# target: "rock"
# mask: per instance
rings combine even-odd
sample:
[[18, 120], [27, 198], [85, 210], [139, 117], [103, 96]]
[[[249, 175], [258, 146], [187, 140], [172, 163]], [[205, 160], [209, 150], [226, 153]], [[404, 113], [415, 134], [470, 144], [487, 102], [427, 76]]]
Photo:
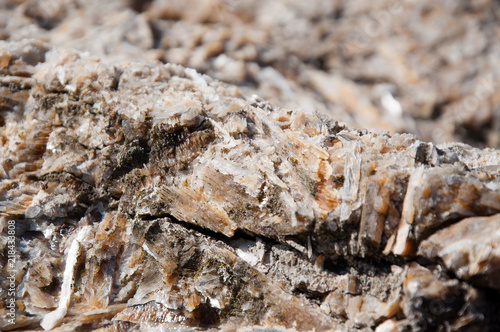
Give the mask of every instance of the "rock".
[[442, 260], [447, 268], [454, 272], [458, 278], [468, 280], [472, 283], [477, 285], [496, 289], [500, 289], [498, 241], [499, 233], [500, 214], [489, 217], [473, 217], [464, 219], [461, 221], [437, 232], [421, 243], [419, 250], [419, 254], [432, 259], [438, 258]]
[[[289, 102], [335, 112], [335, 106], [321, 104], [324, 98], [352, 112], [354, 120], [394, 131], [393, 124], [405, 126], [401, 107], [417, 101], [425, 105], [417, 112], [425, 118], [438, 101], [433, 87], [413, 95], [413, 87], [421, 85], [420, 66], [412, 67], [396, 55], [379, 51], [361, 67], [371, 79], [389, 74], [407, 99], [399, 104], [388, 87], [364, 88], [350, 79], [317, 67], [335, 68], [339, 56], [310, 46], [320, 39], [336, 40], [312, 28], [313, 23], [298, 14], [316, 17], [319, 25], [343, 18], [341, 28], [353, 17], [367, 21], [365, 5], [357, 3], [340, 10], [340, 5], [317, 1], [316, 6], [281, 3], [203, 2], [193, 11], [189, 2], [90, 2], [81, 8], [69, 0], [47, 7], [32, 1], [9, 1], [5, 10], [14, 17], [4, 23], [0, 47], [0, 246], [5, 254], [0, 261], [0, 284], [4, 291], [16, 286], [0, 309], [0, 329], [123, 330], [164, 329], [193, 330], [367, 330], [500, 330], [497, 249], [500, 208], [500, 151], [490, 148], [481, 150], [461, 143], [436, 144], [423, 142], [412, 135], [356, 129], [337, 120], [351, 118], [341, 111], [338, 117], [283, 106]], [[465, 52], [474, 58], [495, 41], [474, 39], [484, 27], [465, 14], [460, 4], [453, 9], [473, 23], [472, 42]], [[418, 19], [405, 22], [429, 48], [443, 41], [422, 27]], [[240, 85], [250, 75], [257, 79], [253, 88], [230, 85], [183, 66], [157, 60], [175, 60]], [[435, 25], [432, 14], [452, 5], [407, 5]], [[282, 108], [252, 93], [268, 89]], [[382, 107], [395, 118], [378, 116], [376, 93], [383, 97]], [[81, 27], [90, 17], [96, 24], [85, 30]], [[379, 54], [397, 64], [389, 69]], [[486, 4], [473, 9], [482, 14], [490, 8]], [[307, 64], [320, 55], [324, 65]], [[276, 10], [285, 14], [277, 21], [272, 18]], [[450, 64], [456, 61], [457, 51], [447, 57]], [[13, 302], [16, 319], [9, 321]], [[450, 31], [462, 31], [460, 22]], [[427, 59], [425, 49], [416, 53]]]
[[[146, 62], [124, 64], [60, 49], [50, 50], [36, 43], [30, 46], [40, 63], [16, 62], [16, 66], [31, 68], [31, 77], [3, 76], [6, 97], [25, 91], [28, 95], [15, 101], [3, 117], [1, 159], [3, 171], [1, 211], [4, 224], [15, 222], [20, 247], [31, 261], [18, 260], [18, 323], [10, 327], [32, 326], [78, 328], [86, 326], [112, 328], [117, 320], [129, 327], [150, 323], [167, 326], [243, 328], [270, 327], [302, 330], [371, 329], [394, 317], [397, 325], [416, 329], [448, 325], [492, 328], [499, 321], [482, 307], [498, 304], [474, 284], [495, 288], [496, 255], [481, 256], [482, 271], [460, 275], [465, 265], [450, 264], [443, 227], [463, 229], [469, 215], [493, 215], [499, 212], [499, 151], [478, 150], [465, 145], [433, 146], [410, 136], [354, 130], [317, 114], [281, 109], [255, 97], [243, 97], [237, 89], [183, 67]], [[495, 244], [494, 222], [477, 224], [478, 242]], [[413, 262], [416, 250], [436, 267], [422, 267]], [[19, 43], [6, 43], [4, 52], [19, 58]], [[449, 231], [454, 236], [470, 244], [477, 234]], [[446, 301], [436, 314], [421, 303], [438, 304]], [[455, 272], [462, 281], [448, 277], [441, 268]], [[49, 271], [38, 259], [53, 264]], [[473, 281], [480, 273], [483, 283]], [[476, 252], [477, 246], [462, 250]]]

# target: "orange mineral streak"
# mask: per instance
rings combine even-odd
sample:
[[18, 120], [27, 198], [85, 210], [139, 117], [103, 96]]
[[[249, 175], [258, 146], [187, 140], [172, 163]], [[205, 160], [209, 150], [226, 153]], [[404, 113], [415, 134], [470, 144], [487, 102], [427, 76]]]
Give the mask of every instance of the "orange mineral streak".
[[335, 189], [334, 184], [332, 181], [332, 174], [331, 167], [328, 162], [324, 161], [320, 161], [316, 177], [321, 180], [316, 182], [316, 190], [314, 198], [320, 210], [319, 213], [321, 217], [326, 217], [328, 213], [334, 210], [338, 205], [338, 193]]
[[324, 218], [325, 217], [338, 206], [338, 195], [332, 184], [326, 182], [326, 181], [316, 182], [316, 190], [317, 188], [316, 194], [314, 198], [315, 201], [318, 205], [320, 216]]

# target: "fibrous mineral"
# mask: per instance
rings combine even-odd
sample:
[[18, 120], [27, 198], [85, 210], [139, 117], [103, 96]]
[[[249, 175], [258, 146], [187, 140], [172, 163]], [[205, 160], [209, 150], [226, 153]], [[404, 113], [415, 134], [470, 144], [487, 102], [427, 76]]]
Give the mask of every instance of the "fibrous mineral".
[[[1, 245], [6, 249], [8, 221], [15, 221], [18, 255], [16, 266], [16, 324], [6, 321], [6, 307], [2, 307], [1, 329], [34, 328], [77, 330], [144, 330], [152, 327], [196, 330], [201, 328], [258, 331], [264, 328], [315, 331], [362, 329], [368, 330], [491, 329], [499, 328], [498, 221], [500, 210], [500, 152], [492, 149], [481, 150], [462, 144], [435, 145], [418, 140], [412, 135], [352, 129], [326, 116], [308, 112], [276, 107], [254, 95], [247, 95], [239, 89], [180, 66], [147, 61], [119, 62], [27, 40], [19, 42], [0, 42], [0, 104], [0, 181]], [[4, 255], [0, 271], [2, 286], [9, 271]]]

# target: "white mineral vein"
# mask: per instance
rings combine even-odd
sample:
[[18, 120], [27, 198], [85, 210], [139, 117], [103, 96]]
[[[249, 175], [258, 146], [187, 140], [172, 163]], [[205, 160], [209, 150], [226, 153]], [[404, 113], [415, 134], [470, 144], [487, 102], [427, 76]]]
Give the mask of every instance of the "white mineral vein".
[[45, 316], [40, 324], [44, 330], [51, 330], [60, 324], [64, 318], [69, 307], [74, 288], [76, 271], [78, 266], [81, 261], [82, 251], [81, 243], [90, 229], [90, 226], [86, 226], [79, 230], [68, 251], [61, 290], [58, 308]]

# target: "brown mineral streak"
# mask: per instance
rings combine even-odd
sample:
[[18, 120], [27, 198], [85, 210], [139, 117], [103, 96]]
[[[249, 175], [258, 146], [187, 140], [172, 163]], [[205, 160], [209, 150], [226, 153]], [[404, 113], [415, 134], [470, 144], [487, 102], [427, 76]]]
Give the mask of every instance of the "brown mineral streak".
[[[26, 309], [17, 313], [21, 318], [14, 327], [1, 320], [1, 328], [38, 327], [43, 316], [51, 312], [55, 319], [43, 325], [47, 328], [60, 324], [67, 329], [85, 328], [85, 324], [115, 327], [118, 321], [129, 327], [143, 328], [150, 323], [189, 329], [223, 327], [229, 329], [264, 327], [322, 331], [374, 326], [395, 316], [401, 327], [436, 326], [442, 318], [455, 327], [478, 322], [477, 307], [491, 303], [477, 286], [499, 289], [498, 278], [499, 254], [492, 240], [482, 255], [463, 254], [474, 262], [463, 261], [448, 252], [454, 235], [470, 244], [473, 253], [484, 239], [493, 239], [496, 233], [461, 234], [461, 229], [472, 230], [470, 216], [491, 216], [493, 225], [479, 218], [485, 229], [497, 224], [500, 207], [500, 151], [480, 150], [464, 145], [426, 145], [409, 134], [389, 134], [350, 129], [317, 114], [283, 110], [255, 97], [236, 97], [233, 88], [193, 70], [174, 65], [143, 62], [125, 64], [96, 59], [65, 49], [50, 50], [24, 42], [7, 42], [0, 51], [7, 54], [19, 44], [36, 48], [45, 58], [31, 71], [34, 82], [29, 98], [20, 100], [24, 111], [6, 119], [0, 134], [1, 187], [0, 204], [2, 228], [10, 218], [29, 226], [35, 234], [20, 238], [33, 261], [19, 263], [19, 280], [26, 291], [20, 298]], [[60, 315], [54, 311], [64, 270], [60, 257], [69, 261], [71, 239], [83, 249], [84, 267], [76, 270], [69, 311]], [[423, 317], [418, 303], [433, 303], [438, 300], [445, 310]], [[444, 270], [435, 272], [414, 262], [416, 252]], [[422, 145], [431, 146], [423, 159], [416, 160], [417, 151]], [[53, 271], [39, 272], [43, 260], [52, 260]], [[100, 310], [94, 323], [88, 321], [85, 311]], [[442, 304], [442, 293], [454, 295], [454, 303]], [[46, 96], [57, 93], [57, 102], [46, 103]], [[42, 273], [51, 281], [48, 285], [36, 276]], [[453, 279], [445, 271], [453, 272], [460, 279]]]

